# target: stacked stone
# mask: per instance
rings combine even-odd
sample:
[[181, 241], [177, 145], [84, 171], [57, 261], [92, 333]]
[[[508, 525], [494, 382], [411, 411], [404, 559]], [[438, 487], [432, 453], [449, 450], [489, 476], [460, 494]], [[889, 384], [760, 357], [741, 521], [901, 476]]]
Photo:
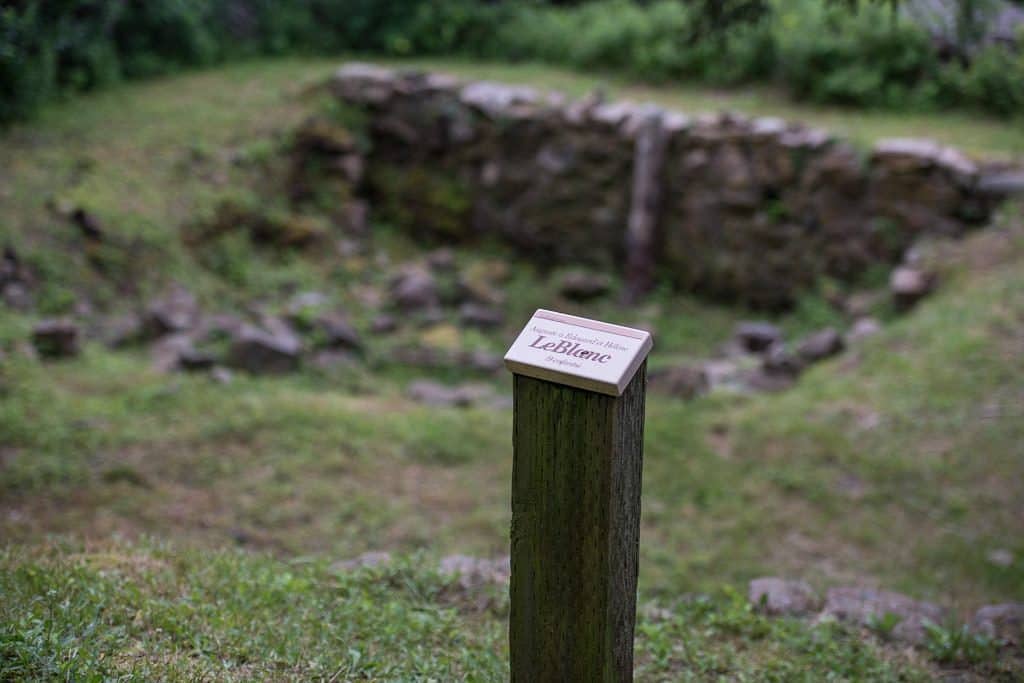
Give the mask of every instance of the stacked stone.
[[648, 104], [603, 101], [597, 94], [576, 100], [526, 87], [485, 82], [463, 83], [449, 76], [403, 72], [351, 63], [338, 71], [331, 84], [338, 99], [368, 114], [370, 192], [382, 217], [404, 228], [460, 241], [495, 235], [538, 260], [557, 264], [582, 263], [621, 268], [648, 287], [654, 268], [688, 291], [768, 308], [785, 307], [823, 275], [851, 280], [875, 262], [896, 262], [911, 243], [922, 236], [956, 236], [987, 221], [1017, 170], [981, 167], [959, 153], [926, 140], [880, 141], [867, 157], [823, 131], [771, 118], [750, 118], [726, 114], [693, 118]]

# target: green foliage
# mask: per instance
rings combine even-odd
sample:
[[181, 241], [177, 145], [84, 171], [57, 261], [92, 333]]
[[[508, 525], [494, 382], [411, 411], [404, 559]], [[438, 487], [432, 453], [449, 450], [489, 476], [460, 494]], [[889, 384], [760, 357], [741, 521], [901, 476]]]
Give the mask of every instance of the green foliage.
[[931, 623], [925, 623], [925, 646], [934, 659], [939, 662], [949, 664], [959, 663], [976, 664], [992, 660], [998, 649], [997, 641], [982, 634], [971, 631], [966, 624], [941, 626]]
[[[1024, 63], [1004, 47], [991, 47], [963, 63], [943, 66], [926, 32], [891, 10], [892, 3], [809, 0], [652, 1], [598, 0], [565, 7], [550, 3], [404, 0], [306, 0], [294, 4], [263, 0], [173, 0], [168, 2], [32, 0], [0, 9], [0, 123], [30, 117], [40, 104], [62, 94], [104, 86], [121, 78], [142, 78], [222, 61], [261, 55], [363, 53], [391, 56], [455, 55], [498, 60], [529, 60], [582, 68], [620, 71], [649, 80], [689, 80], [728, 85], [773, 79], [789, 86], [796, 97], [820, 103], [900, 108], [956, 104], [1011, 117], [1023, 109]], [[974, 35], [973, 12], [960, 19]]]

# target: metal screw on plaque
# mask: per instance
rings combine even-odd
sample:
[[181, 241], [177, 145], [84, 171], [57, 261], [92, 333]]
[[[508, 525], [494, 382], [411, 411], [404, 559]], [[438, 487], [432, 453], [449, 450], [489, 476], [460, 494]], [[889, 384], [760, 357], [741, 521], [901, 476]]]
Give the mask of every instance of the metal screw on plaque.
[[640, 501], [647, 355], [653, 345], [649, 332], [544, 310], [537, 310], [504, 357], [506, 367], [514, 373], [514, 458], [512, 484], [510, 631], [511, 681], [517, 683], [632, 681], [639, 541]]

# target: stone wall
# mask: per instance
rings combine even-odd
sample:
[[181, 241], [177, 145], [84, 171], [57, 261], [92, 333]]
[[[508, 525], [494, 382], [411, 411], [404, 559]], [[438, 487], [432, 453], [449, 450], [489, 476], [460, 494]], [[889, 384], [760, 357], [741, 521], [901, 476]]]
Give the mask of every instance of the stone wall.
[[1008, 195], [1024, 188], [1022, 170], [972, 161], [959, 152], [924, 140], [885, 140], [866, 154], [823, 131], [772, 118], [753, 119], [730, 114], [691, 117], [648, 104], [603, 101], [597, 94], [572, 101], [561, 94], [487, 82], [463, 83], [447, 75], [399, 72], [362, 64], [347, 64], [331, 80], [331, 90], [340, 101], [363, 112], [369, 146], [365, 191], [377, 216], [411, 231], [462, 241], [496, 236], [538, 260], [550, 264], [583, 263], [622, 271], [636, 295], [664, 276], [689, 291], [763, 307], [783, 307], [824, 275], [849, 281], [875, 262], [894, 263], [917, 238], [934, 235], [956, 236], [988, 221], [995, 206]]

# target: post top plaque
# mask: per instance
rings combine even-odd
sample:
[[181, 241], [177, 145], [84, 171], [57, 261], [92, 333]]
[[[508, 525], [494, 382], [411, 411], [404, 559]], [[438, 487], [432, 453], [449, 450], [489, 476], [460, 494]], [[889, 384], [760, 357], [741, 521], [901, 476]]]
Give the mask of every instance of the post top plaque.
[[653, 346], [650, 332], [542, 309], [538, 309], [523, 329], [504, 357], [505, 366], [515, 373], [613, 396], [620, 396]]

